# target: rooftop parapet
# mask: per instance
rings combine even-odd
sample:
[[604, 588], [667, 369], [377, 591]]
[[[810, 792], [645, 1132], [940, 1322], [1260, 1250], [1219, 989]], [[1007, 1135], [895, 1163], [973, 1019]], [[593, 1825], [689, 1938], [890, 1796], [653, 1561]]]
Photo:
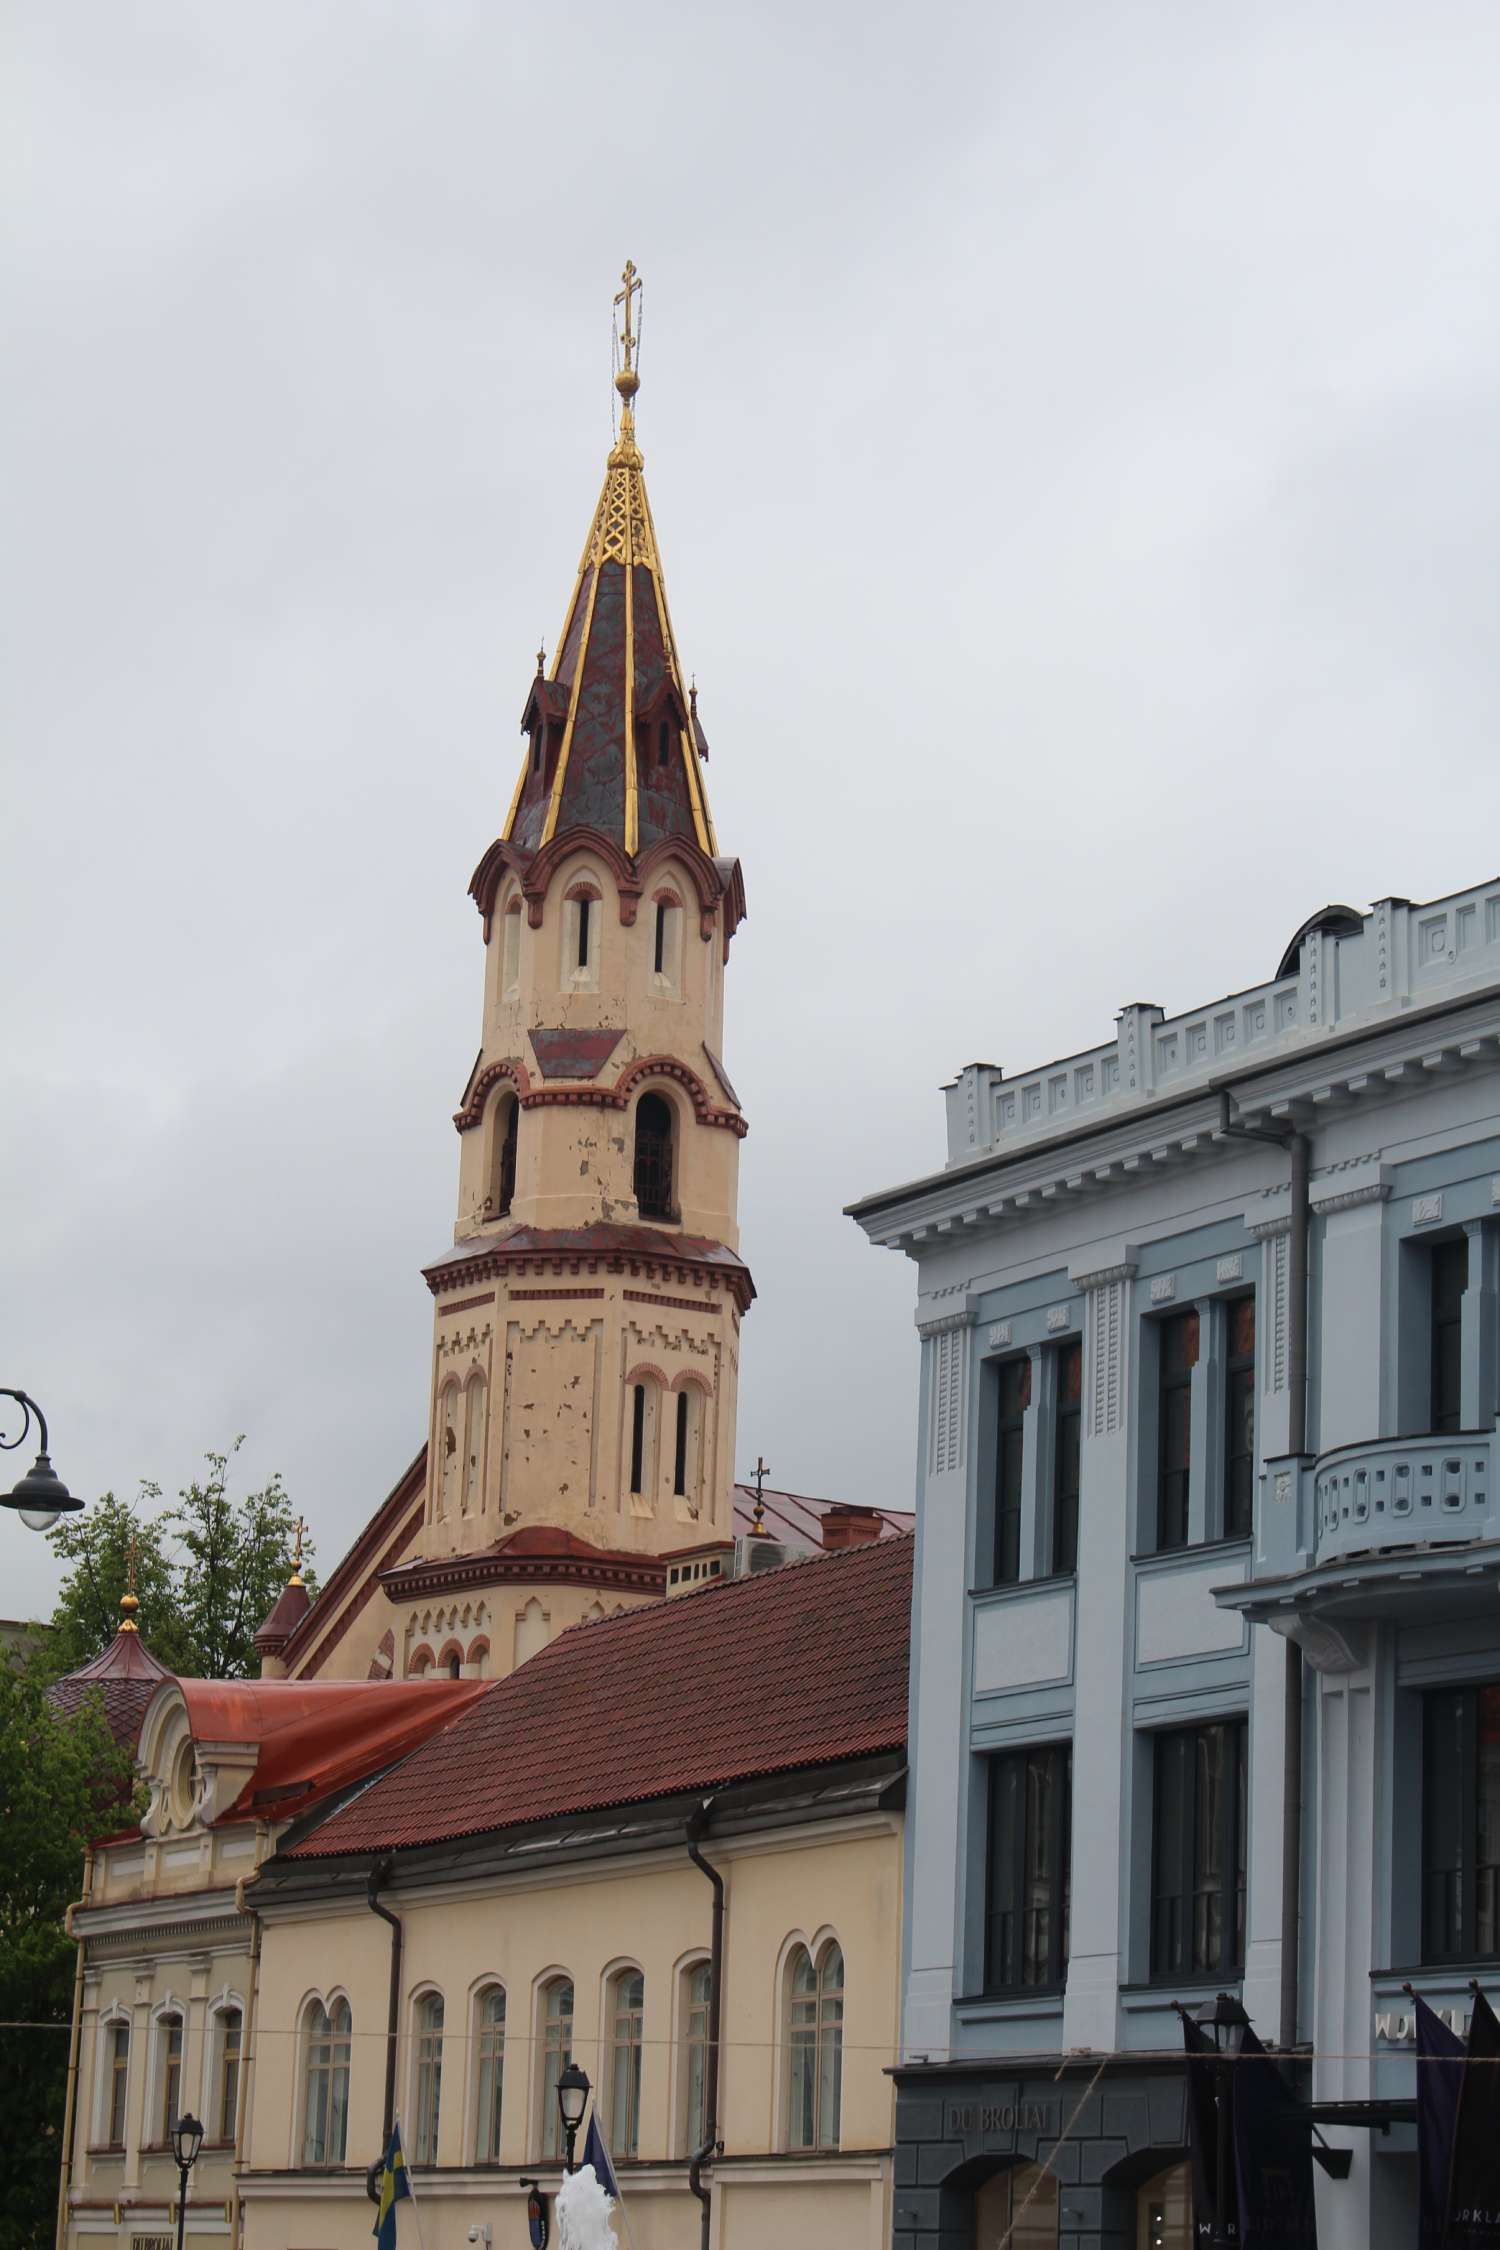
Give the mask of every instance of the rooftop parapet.
[[1325, 907], [1297, 932], [1274, 979], [1169, 1018], [1155, 1003], [1131, 1003], [1120, 1012], [1113, 1041], [1009, 1079], [997, 1065], [973, 1063], [946, 1090], [949, 1166], [964, 1164], [991, 1152], [1007, 1155], [1084, 1124], [1104, 1123], [1150, 1103], [1204, 1090], [1215, 1078], [1247, 1066], [1278, 1061], [1329, 1037], [1500, 983], [1500, 878], [1422, 905], [1399, 898], [1381, 899], [1363, 916], [1344, 906]]

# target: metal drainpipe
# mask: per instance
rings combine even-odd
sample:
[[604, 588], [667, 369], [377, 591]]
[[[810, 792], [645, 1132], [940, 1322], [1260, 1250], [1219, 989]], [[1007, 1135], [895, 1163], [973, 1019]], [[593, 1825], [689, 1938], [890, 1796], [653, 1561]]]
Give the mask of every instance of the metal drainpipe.
[[710, 1795], [688, 1819], [686, 1832], [688, 1856], [713, 1886], [710, 1969], [704, 2101], [704, 2142], [689, 2158], [688, 2185], [700, 2204], [700, 2250], [709, 2250], [711, 2223], [711, 2188], [704, 2185], [701, 2176], [703, 2163], [711, 2161], [718, 2147], [717, 2123], [725, 1905], [725, 1886], [722, 1874], [705, 1859], [697, 1846], [709, 1827], [714, 1800]]
[[[1278, 2043], [1284, 2052], [1297, 2045], [1300, 1972], [1300, 1903], [1302, 1840], [1302, 1761], [1304, 1693], [1304, 1663], [1300, 1646], [1288, 1637], [1285, 1649], [1283, 1839]], [[1310, 1145], [1305, 1135], [1290, 1128], [1253, 1127], [1232, 1116], [1229, 1094], [1221, 1091], [1221, 1129], [1224, 1135], [1284, 1145], [1290, 1158], [1290, 1214], [1287, 1343], [1289, 1399], [1288, 1452], [1299, 1456], [1306, 1452], [1308, 1417], [1308, 1254], [1310, 1215]]]
[[[57, 2250], [62, 2250], [66, 2239], [76, 2126], [77, 2087], [81, 2041], [81, 2013], [85, 1960], [85, 1940], [80, 1936], [76, 1938], [77, 1952], [66, 2084], [62, 2163], [56, 2236]], [[64, 1925], [67, 1937], [74, 1938], [73, 1918], [76, 1910], [90, 1902], [94, 1864], [93, 1847], [86, 1847], [81, 1898], [67, 1906]]]
[[388, 2147], [394, 2119], [403, 1927], [400, 1918], [378, 1900], [377, 1891], [390, 1870], [391, 1862], [389, 1857], [371, 1869], [367, 1884], [367, 1904], [372, 1912], [388, 1923], [392, 1931], [388, 2009], [388, 2024], [382, 2143], [382, 2153]]
[[249, 2107], [250, 2084], [255, 2062], [254, 2042], [258, 2011], [258, 1989], [263, 1927], [258, 1910], [245, 1902], [245, 1885], [254, 1880], [265, 1857], [267, 1829], [265, 1822], [256, 1822], [256, 1873], [235, 1881], [235, 1911], [250, 1916], [253, 1926], [250, 1966], [236, 2102], [234, 2160], [229, 2241], [232, 2250], [239, 2250], [243, 2228], [243, 2206], [241, 2175], [245, 2162], [245, 2136]]

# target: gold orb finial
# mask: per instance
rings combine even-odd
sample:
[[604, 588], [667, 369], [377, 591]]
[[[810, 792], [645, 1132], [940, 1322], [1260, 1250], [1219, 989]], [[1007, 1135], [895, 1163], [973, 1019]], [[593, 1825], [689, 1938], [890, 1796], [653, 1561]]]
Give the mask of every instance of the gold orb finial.
[[135, 1618], [140, 1605], [135, 1591], [138, 1553], [138, 1536], [132, 1535], [127, 1554], [127, 1586], [119, 1604], [122, 1614], [118, 1629], [119, 1633], [138, 1633], [139, 1628]]
[[764, 1518], [764, 1506], [763, 1491], [765, 1479], [770, 1470], [758, 1454], [754, 1476], [756, 1488], [755, 1510], [750, 1533], [752, 1537], [769, 1537]]
[[294, 1551], [292, 1572], [288, 1582], [289, 1587], [301, 1589], [305, 1584], [302, 1573], [304, 1518], [299, 1515], [294, 1526]]

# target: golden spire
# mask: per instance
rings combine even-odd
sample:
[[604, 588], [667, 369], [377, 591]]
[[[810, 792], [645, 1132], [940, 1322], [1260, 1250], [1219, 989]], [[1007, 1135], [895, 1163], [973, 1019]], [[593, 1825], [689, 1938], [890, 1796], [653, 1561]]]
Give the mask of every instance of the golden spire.
[[305, 1519], [300, 1516], [296, 1520], [293, 1564], [292, 1573], [288, 1583], [290, 1588], [303, 1588], [305, 1583], [301, 1574], [302, 1562], [302, 1548]]
[[764, 1519], [763, 1487], [770, 1470], [758, 1454], [754, 1475], [756, 1488], [755, 1510], [750, 1533], [752, 1537], [769, 1537]]
[[127, 1553], [127, 1588], [120, 1601], [122, 1616], [118, 1629], [120, 1633], [138, 1633], [139, 1628], [135, 1617], [140, 1605], [135, 1591], [138, 1553], [138, 1537], [133, 1533]]
[[635, 302], [641, 296], [642, 284], [632, 261], [627, 259], [621, 278], [623, 286], [613, 299], [616, 311], [623, 309], [622, 323], [615, 333], [615, 347], [620, 363], [614, 379], [622, 404], [619, 440], [609, 456], [609, 466], [641, 467], [641, 457], [635, 443], [633, 401], [639, 389], [639, 376], [636, 362], [639, 346], [639, 330]]

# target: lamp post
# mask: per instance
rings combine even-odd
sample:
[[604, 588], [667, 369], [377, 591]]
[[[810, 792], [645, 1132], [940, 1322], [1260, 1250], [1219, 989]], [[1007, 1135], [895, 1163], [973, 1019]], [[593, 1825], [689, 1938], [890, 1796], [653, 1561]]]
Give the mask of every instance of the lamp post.
[[8, 1494], [0, 1495], [0, 1504], [16, 1510], [29, 1529], [46, 1532], [63, 1513], [79, 1511], [85, 1503], [73, 1496], [50, 1465], [46, 1420], [38, 1404], [22, 1390], [0, 1386], [0, 1397], [16, 1401], [22, 1407], [23, 1421], [18, 1435], [11, 1439], [0, 1438], [0, 1450], [17, 1450], [25, 1441], [34, 1418], [39, 1432], [39, 1452], [33, 1467], [20, 1479]]
[[1198, 2025], [1210, 2035], [1215, 2049], [1216, 2152], [1214, 2229], [1211, 2239], [1214, 2250], [1232, 2250], [1238, 2241], [1232, 2134], [1232, 2074], [1234, 2062], [1242, 2050], [1249, 2019], [1240, 2001], [1232, 1995], [1220, 1992], [1211, 2008], [1206, 2006], [1197, 2017]]
[[580, 2067], [570, 2059], [560, 2076], [556, 2088], [560, 2115], [566, 2142], [565, 2170], [571, 2174], [576, 2170], [575, 2155], [576, 2137], [586, 2109], [590, 2091], [590, 2082]]
[[180, 2175], [177, 2234], [178, 2250], [183, 2250], [185, 2239], [186, 2203], [190, 2172], [199, 2154], [204, 2136], [204, 2126], [190, 2114], [179, 2117], [172, 2126], [170, 2142]]

